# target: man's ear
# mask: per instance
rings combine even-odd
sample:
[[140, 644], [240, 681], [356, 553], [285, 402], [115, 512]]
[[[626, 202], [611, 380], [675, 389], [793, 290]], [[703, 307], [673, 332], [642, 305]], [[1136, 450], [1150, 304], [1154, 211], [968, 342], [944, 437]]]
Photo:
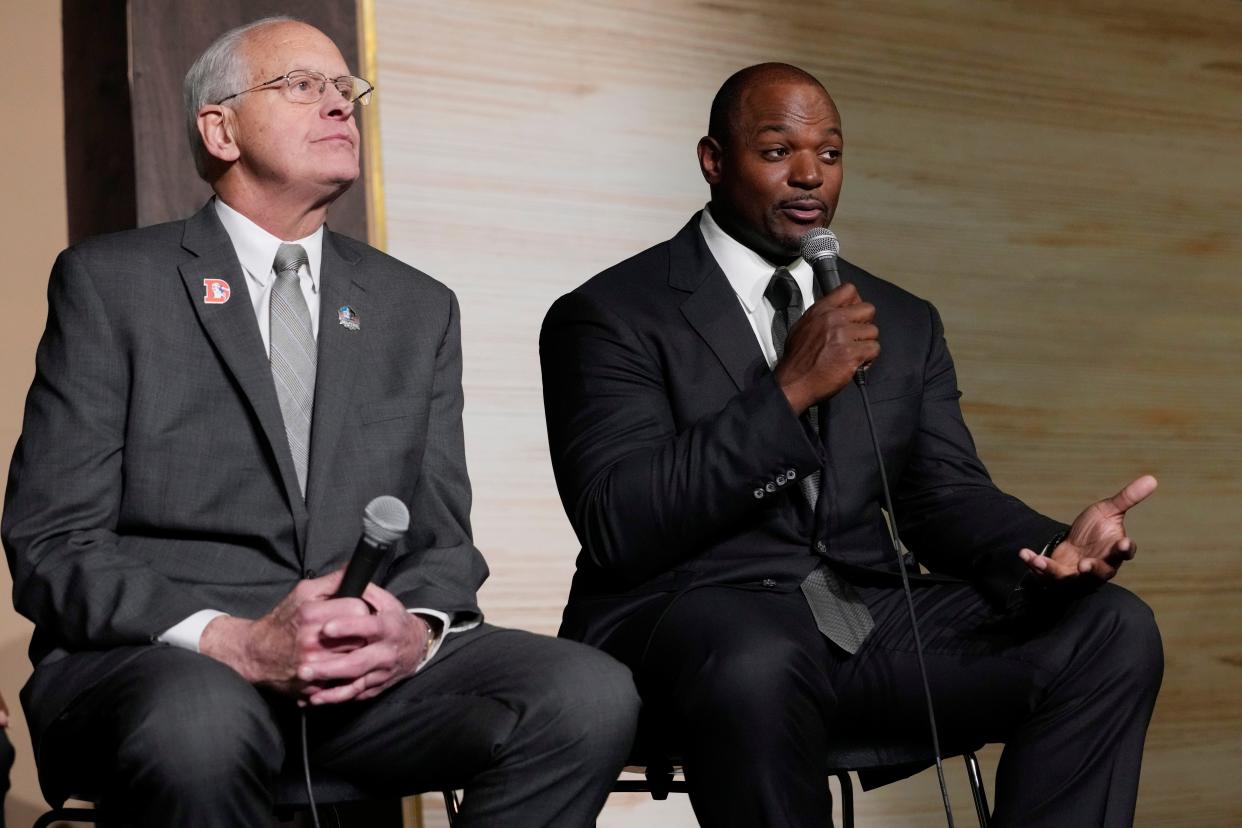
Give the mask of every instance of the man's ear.
[[237, 160], [240, 156], [240, 150], [236, 140], [236, 134], [233, 111], [221, 105], [205, 105], [199, 109], [197, 117], [198, 130], [207, 153], [223, 162], [229, 163]]
[[710, 185], [714, 186], [720, 183], [722, 177], [723, 157], [723, 149], [719, 141], [710, 136], [703, 136], [697, 146], [697, 151], [700, 169], [705, 181]]

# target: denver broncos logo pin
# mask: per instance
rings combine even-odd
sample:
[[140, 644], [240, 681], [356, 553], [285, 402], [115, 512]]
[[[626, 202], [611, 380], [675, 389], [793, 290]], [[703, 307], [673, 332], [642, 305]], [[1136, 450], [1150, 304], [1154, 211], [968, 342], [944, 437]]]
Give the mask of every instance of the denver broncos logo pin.
[[217, 278], [207, 278], [202, 281], [206, 292], [203, 300], [205, 304], [225, 304], [229, 299], [231, 294], [231, 290], [228, 282], [223, 279]]

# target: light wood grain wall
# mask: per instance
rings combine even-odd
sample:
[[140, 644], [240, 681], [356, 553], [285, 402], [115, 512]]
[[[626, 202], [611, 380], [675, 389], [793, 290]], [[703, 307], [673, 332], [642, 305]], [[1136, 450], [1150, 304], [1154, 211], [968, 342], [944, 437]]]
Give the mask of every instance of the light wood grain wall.
[[[0, 331], [0, 451], [0, 481], [7, 479], [8, 462], [19, 434], [25, 393], [34, 374], [34, 350], [45, 322], [47, 278], [54, 258], [67, 241], [62, 101], [60, 3], [4, 3], [4, 21], [0, 28], [0, 72], [21, 103], [10, 112], [8, 127], [0, 132], [0, 164], [4, 172], [0, 191], [0, 246], [5, 260], [0, 269], [0, 292], [3, 296], [4, 313]], [[32, 626], [12, 609], [9, 567], [0, 567], [0, 690], [14, 716], [7, 732], [18, 753], [4, 810], [9, 828], [25, 828], [45, 809], [38, 788], [28, 733], [18, 702], [18, 692], [31, 671], [26, 652]]]
[[[692, 153], [716, 87], [733, 69], [762, 60], [792, 61], [815, 73], [832, 91], [844, 116], [847, 182], [835, 226], [848, 258], [937, 302], [946, 321], [974, 434], [998, 482], [1042, 510], [1065, 518], [1142, 471], [1159, 474], [1162, 488], [1130, 521], [1142, 551], [1120, 578], [1155, 607], [1165, 639], [1168, 672], [1148, 743], [1138, 825], [1242, 825], [1236, 763], [1242, 752], [1242, 643], [1242, 517], [1242, 414], [1242, 3], [1099, 2], [690, 3], [470, 0], [448, 3], [377, 0], [380, 99], [390, 251], [450, 283], [463, 304], [468, 454], [475, 490], [474, 529], [494, 571], [482, 597], [491, 620], [550, 633], [557, 625], [577, 546], [559, 507], [546, 451], [536, 344], [541, 317], [554, 298], [601, 269], [672, 234], [707, 198]], [[862, 797], [863, 825], [943, 825], [931, 775]], [[691, 825], [686, 802], [613, 796], [600, 825]], [[961, 770], [952, 766], [960, 820], [968, 817]]]

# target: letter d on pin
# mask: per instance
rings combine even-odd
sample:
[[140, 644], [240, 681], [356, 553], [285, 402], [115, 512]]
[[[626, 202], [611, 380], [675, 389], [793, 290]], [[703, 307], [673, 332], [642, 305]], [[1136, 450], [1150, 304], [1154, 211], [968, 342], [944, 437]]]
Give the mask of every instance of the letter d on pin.
[[202, 281], [205, 289], [205, 295], [203, 300], [205, 304], [221, 304], [225, 303], [230, 299], [231, 291], [229, 284], [224, 279], [214, 278], [207, 278]]

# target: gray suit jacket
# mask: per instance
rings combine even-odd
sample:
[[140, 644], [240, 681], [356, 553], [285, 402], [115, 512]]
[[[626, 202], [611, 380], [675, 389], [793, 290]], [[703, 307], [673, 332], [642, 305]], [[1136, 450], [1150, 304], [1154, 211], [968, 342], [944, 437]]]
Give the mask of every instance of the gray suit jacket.
[[[411, 531], [376, 580], [408, 606], [441, 609], [457, 621], [479, 616], [475, 593], [488, 571], [470, 536], [470, 489], [464, 460], [459, 313], [453, 292], [424, 274], [352, 239], [326, 231], [323, 245], [318, 363], [306, 501], [298, 488], [274, 386], [241, 266], [211, 204], [189, 219], [88, 240], [61, 253], [51, 274], [48, 319], [7, 488], [2, 530], [18, 610], [36, 624], [30, 653], [37, 670], [22, 694], [35, 739], [73, 698], [168, 628], [200, 609], [213, 608], [252, 619], [266, 612], [302, 578], [326, 573], [344, 564], [360, 534], [362, 509], [375, 495], [394, 494], [411, 508]], [[204, 279], [226, 279], [232, 296], [222, 304], [205, 303]], [[338, 324], [338, 309], [348, 304], [361, 324], [356, 332]]]

